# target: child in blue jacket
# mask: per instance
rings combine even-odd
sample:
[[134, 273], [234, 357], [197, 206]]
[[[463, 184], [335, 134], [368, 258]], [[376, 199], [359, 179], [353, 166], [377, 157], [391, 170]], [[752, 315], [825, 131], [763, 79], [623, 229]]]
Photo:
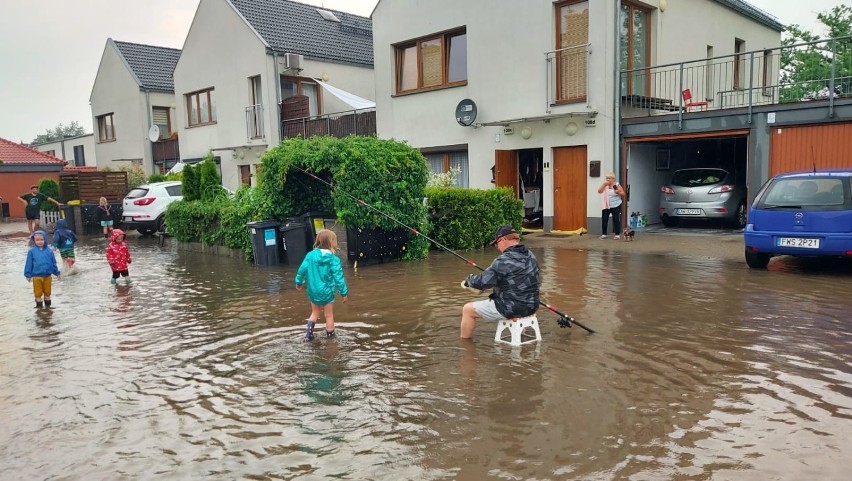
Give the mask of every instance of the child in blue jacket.
[[307, 295], [311, 304], [311, 313], [307, 321], [306, 342], [313, 340], [313, 329], [316, 321], [320, 316], [320, 308], [323, 309], [326, 321], [326, 337], [333, 337], [335, 328], [333, 310], [333, 303], [335, 299], [335, 287], [342, 297], [344, 304], [348, 299], [348, 289], [343, 274], [341, 261], [335, 253], [337, 249], [337, 241], [336, 234], [332, 231], [323, 229], [318, 232], [314, 244], [314, 249], [308, 253], [301, 264], [295, 277], [296, 289], [301, 290], [303, 284], [307, 284]]
[[28, 282], [32, 282], [36, 308], [51, 307], [51, 302], [52, 284], [51, 286], [52, 275], [56, 276], [57, 280], [61, 280], [60, 272], [53, 252], [47, 245], [46, 239], [47, 235], [45, 231], [41, 230], [35, 230], [31, 236], [34, 245], [28, 252], [24, 270], [24, 274]]
[[56, 226], [56, 230], [53, 235], [53, 245], [59, 252], [61, 257], [69, 269], [73, 267], [75, 263], [75, 253], [74, 249], [77, 238], [73, 231], [69, 230], [66, 219], [59, 219]]

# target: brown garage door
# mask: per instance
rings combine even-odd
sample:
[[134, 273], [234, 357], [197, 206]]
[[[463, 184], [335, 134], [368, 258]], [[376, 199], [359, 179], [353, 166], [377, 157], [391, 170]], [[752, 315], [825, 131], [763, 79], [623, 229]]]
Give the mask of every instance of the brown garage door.
[[772, 128], [771, 135], [770, 160], [770, 176], [785, 172], [801, 170], [840, 168], [847, 168], [852, 166], [852, 123], [839, 123], [805, 126], [783, 127]]

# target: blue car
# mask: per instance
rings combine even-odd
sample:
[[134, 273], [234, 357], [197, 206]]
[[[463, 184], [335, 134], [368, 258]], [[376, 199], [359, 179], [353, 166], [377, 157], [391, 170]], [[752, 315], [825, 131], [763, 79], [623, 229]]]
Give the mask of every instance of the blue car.
[[744, 233], [746, 263], [752, 268], [765, 268], [772, 256], [782, 255], [805, 256], [852, 256], [852, 170], [815, 171], [784, 173], [771, 178], [759, 191], [750, 209]]

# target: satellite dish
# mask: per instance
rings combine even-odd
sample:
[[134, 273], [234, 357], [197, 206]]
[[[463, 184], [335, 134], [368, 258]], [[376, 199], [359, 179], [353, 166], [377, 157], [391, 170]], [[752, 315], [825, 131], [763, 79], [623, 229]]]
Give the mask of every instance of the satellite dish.
[[152, 125], [148, 133], [148, 137], [151, 142], [155, 142], [159, 140], [160, 138], [160, 130], [158, 126], [156, 125]]
[[458, 123], [462, 126], [469, 126], [473, 124], [477, 115], [477, 108], [475, 102], [470, 99], [465, 99], [459, 102], [455, 110], [455, 117]]

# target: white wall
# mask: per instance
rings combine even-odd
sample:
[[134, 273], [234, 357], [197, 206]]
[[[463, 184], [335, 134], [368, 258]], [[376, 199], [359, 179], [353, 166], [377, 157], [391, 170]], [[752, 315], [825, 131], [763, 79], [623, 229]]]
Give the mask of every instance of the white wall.
[[[142, 162], [147, 159], [146, 166], [150, 163], [150, 153], [146, 153], [146, 146], [148, 126], [145, 120], [145, 97], [111, 41], [107, 41], [95, 81], [90, 99], [95, 142], [96, 156], [99, 168], [108, 167], [112, 169], [129, 166], [131, 161]], [[99, 136], [97, 116], [113, 113], [115, 141], [99, 142]]]
[[[174, 73], [175, 89], [177, 98], [176, 109], [181, 159], [204, 157], [211, 150], [222, 159], [223, 184], [231, 189], [237, 187], [239, 182], [238, 170], [231, 151], [235, 146], [252, 145], [266, 145], [270, 135], [269, 125], [265, 125], [266, 139], [248, 141], [247, 136], [245, 108], [250, 105], [249, 77], [262, 75], [262, 84], [269, 85], [273, 78], [269, 73], [264, 44], [228, 3], [221, 0], [201, 0]], [[187, 128], [186, 94], [212, 87], [213, 91], [216, 119], [216, 124]], [[268, 93], [263, 98], [264, 109], [274, 106], [274, 97], [270, 99]]]
[[[545, 166], [552, 161], [552, 148], [562, 146], [587, 145], [589, 161], [600, 160], [602, 173], [613, 170], [617, 144], [615, 133], [615, 29], [618, 2], [590, 1], [589, 62], [590, 79], [587, 102], [553, 106], [548, 113], [546, 83], [551, 78], [546, 68], [545, 53], [555, 49], [556, 26], [554, 4], [550, 2], [500, 2], [499, 9], [489, 0], [410, 2], [380, 0], [373, 14], [378, 136], [407, 141], [416, 148], [468, 144], [470, 187], [486, 188], [491, 186], [491, 172], [496, 150], [542, 148], [545, 165], [543, 193], [544, 217], [553, 216], [552, 174]], [[710, 0], [669, 0], [666, 13], [652, 12], [652, 64], [705, 58], [707, 44], [719, 45], [713, 54], [733, 53], [735, 37], [746, 40], [747, 49], [780, 44], [780, 34]], [[397, 96], [394, 87], [394, 44], [461, 27], [467, 28], [467, 85]], [[516, 134], [509, 136], [501, 135], [502, 127], [460, 127], [453, 118], [456, 105], [464, 98], [474, 99], [478, 108], [477, 122], [490, 122], [547, 115], [557, 116], [552, 120], [513, 124]], [[600, 217], [599, 199], [596, 191], [601, 179], [589, 177], [587, 181], [588, 217]], [[596, 127], [585, 128], [583, 113], [597, 112]], [[577, 135], [567, 136], [565, 128], [571, 121], [579, 125]], [[519, 134], [525, 125], [532, 128], [533, 136], [525, 141]], [[643, 2], [656, 9], [658, 0]], [[558, 117], [577, 112], [577, 117]], [[695, 22], [706, 22], [698, 29]]]
[[69, 162], [69, 166], [74, 164], [74, 148], [77, 146], [83, 146], [85, 161], [85, 166], [97, 167], [96, 156], [94, 134], [87, 134], [79, 136], [67, 138], [60, 141], [50, 142], [34, 146], [38, 150], [43, 152], [54, 151], [55, 156]]

